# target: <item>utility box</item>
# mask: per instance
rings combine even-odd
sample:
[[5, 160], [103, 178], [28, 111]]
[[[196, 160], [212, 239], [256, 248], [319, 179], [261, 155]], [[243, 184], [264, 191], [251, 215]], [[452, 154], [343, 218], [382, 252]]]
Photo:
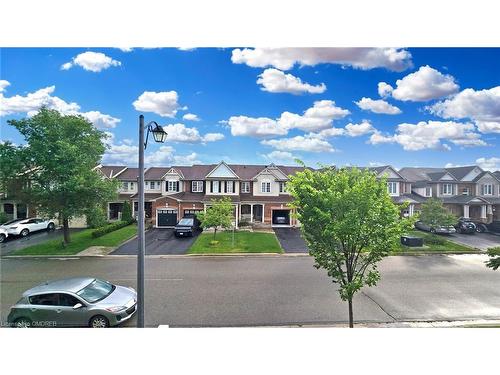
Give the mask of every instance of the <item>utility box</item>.
[[411, 247], [423, 247], [423, 238], [410, 236], [402, 236], [401, 239], [401, 244]]

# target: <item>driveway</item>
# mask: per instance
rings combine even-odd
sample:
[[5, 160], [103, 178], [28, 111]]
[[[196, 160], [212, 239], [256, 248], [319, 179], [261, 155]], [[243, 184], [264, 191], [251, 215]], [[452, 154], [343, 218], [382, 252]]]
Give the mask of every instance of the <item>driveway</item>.
[[[62, 240], [63, 232], [61, 229], [57, 229], [53, 231], [47, 231], [45, 230], [29, 234], [27, 237], [13, 236], [9, 236], [5, 242], [0, 245], [0, 255], [6, 255], [17, 250], [25, 248], [29, 246], [36, 245], [54, 239], [61, 238]], [[70, 233], [74, 233], [79, 231], [82, 229], [78, 229], [70, 229]]]
[[285, 253], [308, 253], [307, 245], [305, 241], [302, 237], [300, 233], [300, 229], [296, 228], [274, 228], [274, 231]]
[[[175, 238], [173, 229], [162, 229], [154, 228], [146, 232], [145, 243], [146, 241], [146, 255], [156, 255], [185, 254], [196, 239], [197, 235], [196, 233], [193, 237], [181, 238]], [[111, 253], [111, 255], [136, 255], [138, 248], [138, 241], [136, 237], [134, 239], [122, 245], [118, 249]]]
[[500, 246], [500, 236], [492, 234], [486, 233], [465, 234], [461, 234], [455, 233], [446, 238], [460, 244], [480, 249], [481, 250], [487, 250], [488, 248]]

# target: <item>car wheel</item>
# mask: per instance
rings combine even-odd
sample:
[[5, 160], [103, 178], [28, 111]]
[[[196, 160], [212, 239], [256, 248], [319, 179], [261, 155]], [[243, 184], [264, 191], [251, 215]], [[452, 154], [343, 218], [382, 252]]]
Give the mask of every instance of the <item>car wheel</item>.
[[0, 234], [0, 243], [3, 243], [5, 241], [6, 237], [4, 234]]
[[29, 233], [29, 230], [27, 229], [23, 229], [20, 233], [20, 234], [22, 237], [26, 237]]
[[486, 226], [482, 224], [480, 224], [476, 226], [476, 231], [479, 233], [484, 233], [486, 230]]
[[30, 328], [32, 321], [26, 318], [17, 318], [19, 319], [15, 320], [14, 325], [17, 328]]
[[55, 224], [53, 223], [49, 223], [47, 227], [47, 230], [50, 231], [54, 230], [55, 228]]
[[89, 326], [92, 328], [104, 328], [109, 327], [109, 322], [107, 318], [103, 316], [99, 315], [98, 315], [96, 316], [95, 316], [90, 319]]

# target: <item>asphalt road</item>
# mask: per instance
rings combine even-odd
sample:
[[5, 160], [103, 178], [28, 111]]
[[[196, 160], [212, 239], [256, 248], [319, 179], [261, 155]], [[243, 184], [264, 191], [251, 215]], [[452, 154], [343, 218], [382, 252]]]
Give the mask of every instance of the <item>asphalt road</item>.
[[[255, 256], [251, 257], [190, 257], [170, 258], [148, 257], [146, 261], [146, 322], [148, 326], [168, 325], [173, 326], [242, 326], [324, 324], [347, 322], [347, 305], [337, 297], [336, 288], [322, 270], [315, 270], [311, 257]], [[376, 287], [363, 289], [363, 293], [357, 295], [354, 302], [354, 315], [357, 322], [429, 321], [442, 320], [495, 319], [500, 318], [500, 273], [484, 267], [485, 255], [460, 255], [452, 256], [430, 255], [426, 256], [395, 256], [384, 259], [379, 266], [383, 278]], [[136, 261], [134, 257], [86, 258], [0, 259], [0, 320], [4, 321], [11, 305], [16, 302], [23, 291], [46, 280], [81, 275], [90, 275], [103, 278], [122, 285], [135, 287]], [[135, 317], [124, 326], [135, 326]]]
[[[5, 242], [0, 245], [0, 255], [6, 255], [11, 253], [11, 252], [44, 242], [50, 240], [61, 238], [62, 240], [63, 233], [61, 229], [55, 229], [57, 230], [49, 231], [43, 230], [29, 234], [27, 237], [13, 236], [9, 236]], [[77, 232], [82, 229], [70, 229], [71, 233]]]
[[[198, 232], [192, 237], [180, 238], [175, 238], [173, 229], [162, 229], [156, 228], [147, 231], [145, 239], [146, 244], [145, 249], [146, 255], [180, 255], [186, 253], [196, 239]], [[111, 253], [114, 255], [136, 255], [138, 250], [138, 240], [136, 238], [127, 242]]]

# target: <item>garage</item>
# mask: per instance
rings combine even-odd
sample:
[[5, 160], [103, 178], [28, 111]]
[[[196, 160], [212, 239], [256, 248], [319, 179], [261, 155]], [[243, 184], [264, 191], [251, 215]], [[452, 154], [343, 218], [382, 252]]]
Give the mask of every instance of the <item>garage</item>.
[[171, 209], [158, 209], [157, 212], [157, 227], [172, 227], [176, 225], [177, 221], [177, 210]]
[[290, 210], [285, 210], [280, 209], [276, 210], [272, 210], [272, 224], [273, 226], [280, 225], [289, 226], [290, 224]]

